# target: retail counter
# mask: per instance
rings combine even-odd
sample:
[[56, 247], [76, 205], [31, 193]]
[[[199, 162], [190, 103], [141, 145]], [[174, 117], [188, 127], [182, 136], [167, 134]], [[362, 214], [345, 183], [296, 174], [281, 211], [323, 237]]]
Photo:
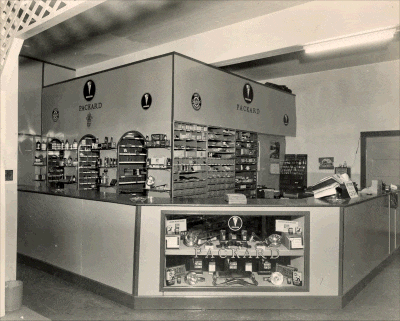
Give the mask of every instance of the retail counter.
[[[300, 199], [249, 199], [247, 205], [229, 204], [222, 199], [140, 199], [127, 195], [109, 194], [92, 191], [63, 191], [19, 185], [18, 200], [18, 257], [20, 262], [33, 265], [83, 286], [88, 289], [136, 309], [228, 309], [240, 307], [244, 309], [321, 309], [340, 308], [348, 302], [377, 274], [400, 244], [400, 211], [390, 202], [391, 194], [364, 196], [334, 204], [312, 198]], [[300, 242], [291, 242], [287, 233], [280, 233], [277, 223], [292, 223]], [[193, 245], [188, 237], [195, 229], [199, 238], [202, 234], [209, 236], [209, 240]], [[263, 244], [263, 240], [272, 234], [283, 235], [282, 244]], [[221, 242], [220, 230], [225, 230], [226, 242]], [[235, 231], [236, 222], [232, 224], [232, 218], [240, 221], [241, 226]]]

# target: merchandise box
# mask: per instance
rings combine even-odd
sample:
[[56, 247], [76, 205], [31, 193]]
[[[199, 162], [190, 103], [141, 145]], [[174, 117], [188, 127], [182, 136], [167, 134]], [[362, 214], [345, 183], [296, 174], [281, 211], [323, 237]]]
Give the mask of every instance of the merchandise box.
[[291, 234], [283, 232], [282, 235], [282, 242], [286, 248], [290, 250], [295, 249], [303, 249], [304, 247], [302, 234]]

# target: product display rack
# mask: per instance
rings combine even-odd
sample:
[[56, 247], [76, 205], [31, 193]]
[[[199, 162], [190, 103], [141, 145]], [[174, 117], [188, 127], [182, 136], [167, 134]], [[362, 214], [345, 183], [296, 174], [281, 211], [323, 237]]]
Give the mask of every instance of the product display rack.
[[174, 127], [174, 138], [173, 171], [172, 176], [174, 193], [174, 197], [203, 198], [207, 198], [207, 126], [179, 122], [175, 122]]
[[257, 133], [241, 131], [236, 131], [236, 151], [235, 158], [236, 156], [235, 167], [235, 192], [245, 194], [249, 198], [256, 198], [257, 194], [257, 170], [258, 148], [258, 137]]
[[234, 193], [235, 183], [235, 130], [224, 128], [208, 126], [207, 167], [208, 167], [207, 184], [207, 197], [219, 197], [223, 196], [227, 193]]
[[301, 192], [305, 190], [307, 186], [307, 154], [286, 154], [284, 161], [281, 167], [280, 176], [280, 190], [284, 192]]
[[136, 131], [129, 131], [121, 137], [118, 143], [118, 167], [117, 171], [118, 191], [120, 193], [130, 193], [140, 195], [145, 195], [146, 191], [145, 187], [147, 176], [147, 150], [145, 137], [140, 133]]
[[[309, 212], [305, 211], [275, 212], [251, 212], [247, 213], [223, 212], [181, 213], [177, 211], [163, 211], [161, 232], [162, 266], [160, 291], [212, 291], [287, 292], [309, 292]], [[233, 218], [238, 218], [242, 227], [236, 231], [230, 229]], [[287, 229], [282, 230], [284, 224], [279, 222], [289, 223], [295, 231], [291, 235]], [[262, 235], [266, 236], [263, 240]]]
[[54, 138], [48, 138], [47, 157], [47, 181], [50, 186], [56, 185], [60, 181], [64, 178], [64, 151], [61, 146], [61, 140]]
[[40, 136], [34, 136], [32, 149], [34, 150], [33, 156], [34, 176], [34, 181], [37, 182], [46, 182], [47, 166], [47, 138]]
[[116, 192], [116, 187], [111, 183], [114, 178], [115, 183], [117, 179], [118, 157], [117, 159], [117, 145], [112, 136], [109, 141], [108, 137], [104, 137], [104, 142], [99, 145], [99, 157], [97, 161], [97, 166], [99, 170], [99, 183], [98, 187], [105, 188], [104, 192]]
[[83, 190], [88, 190], [97, 189], [99, 184], [99, 175], [98, 160], [100, 156], [100, 150], [98, 147], [98, 139], [92, 135], [86, 135], [81, 138], [78, 147], [78, 189]]

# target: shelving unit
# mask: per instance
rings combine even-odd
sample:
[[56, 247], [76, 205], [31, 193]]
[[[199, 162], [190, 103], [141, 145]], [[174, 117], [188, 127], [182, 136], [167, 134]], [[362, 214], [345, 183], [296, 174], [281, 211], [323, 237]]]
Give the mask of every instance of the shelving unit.
[[47, 151], [47, 181], [50, 186], [55, 186], [58, 182], [64, 178], [64, 151], [61, 146], [61, 140], [54, 138], [48, 138]]
[[258, 137], [257, 133], [241, 131], [236, 131], [236, 151], [235, 158], [236, 156], [235, 173], [235, 192], [245, 194], [249, 198], [256, 198], [257, 194], [256, 190], [257, 186], [257, 169], [258, 147]]
[[99, 174], [98, 161], [100, 154], [100, 149], [96, 148], [93, 148], [98, 141], [96, 141], [96, 137], [92, 135], [86, 135], [81, 138], [78, 147], [78, 190], [90, 190], [98, 188], [99, 180]]
[[207, 166], [207, 197], [219, 197], [223, 196], [227, 193], [234, 193], [235, 185], [235, 130], [217, 127], [208, 127]]
[[118, 143], [118, 167], [117, 171], [118, 191], [120, 193], [129, 193], [141, 195], [146, 195], [145, 185], [147, 177], [147, 170], [146, 166], [147, 162], [147, 150], [145, 137], [140, 133], [136, 131], [129, 131], [122, 136]]
[[33, 156], [34, 176], [34, 181], [38, 184], [45, 183], [47, 174], [47, 139], [40, 136], [34, 136], [32, 150], [34, 150]]
[[[164, 278], [161, 291], [192, 291], [267, 292], [309, 292], [309, 211], [263, 212], [254, 212], [245, 214], [237, 212], [198, 212], [187, 214], [182, 211], [162, 211], [161, 241], [162, 253], [162, 265]], [[277, 227], [277, 220], [289, 222], [299, 228], [299, 233], [292, 236], [296, 238], [297, 243], [288, 242], [287, 231]], [[235, 231], [229, 228], [232, 217], [238, 218], [242, 223], [242, 227]], [[278, 235], [282, 237], [281, 241], [276, 245], [269, 240], [270, 235]]]
[[207, 198], [207, 126], [185, 123], [175, 122], [174, 127], [174, 137], [173, 170], [172, 174], [174, 197], [203, 198]]

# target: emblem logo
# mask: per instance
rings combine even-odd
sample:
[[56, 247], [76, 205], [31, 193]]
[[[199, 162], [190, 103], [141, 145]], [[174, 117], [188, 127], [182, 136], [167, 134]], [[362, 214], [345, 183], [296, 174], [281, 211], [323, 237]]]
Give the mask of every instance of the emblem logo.
[[238, 216], [232, 216], [228, 221], [228, 226], [231, 230], [236, 231], [240, 230], [242, 227], [243, 223], [242, 219]]
[[83, 93], [84, 97], [86, 100], [87, 101], [91, 101], [94, 97], [96, 89], [95, 84], [92, 80], [88, 80], [85, 84], [84, 86]]
[[201, 98], [199, 94], [198, 93], [194, 93], [192, 96], [191, 102], [192, 104], [193, 109], [197, 110], [196, 111], [200, 110], [201, 106]]
[[248, 83], [246, 83], [243, 88], [243, 96], [246, 103], [251, 103], [253, 100], [253, 90], [250, 84]]
[[59, 110], [56, 108], [54, 108], [52, 112], [52, 116], [53, 122], [57, 122], [59, 118]]
[[286, 113], [283, 118], [283, 121], [286, 127], [289, 123], [289, 117]]
[[86, 116], [87, 123], [87, 127], [90, 127], [91, 125], [92, 120], [93, 118], [91, 114], [92, 113], [88, 113], [87, 118]]
[[146, 110], [150, 108], [152, 102], [152, 98], [150, 94], [148, 93], [146, 93], [142, 96], [141, 103], [142, 108]]

